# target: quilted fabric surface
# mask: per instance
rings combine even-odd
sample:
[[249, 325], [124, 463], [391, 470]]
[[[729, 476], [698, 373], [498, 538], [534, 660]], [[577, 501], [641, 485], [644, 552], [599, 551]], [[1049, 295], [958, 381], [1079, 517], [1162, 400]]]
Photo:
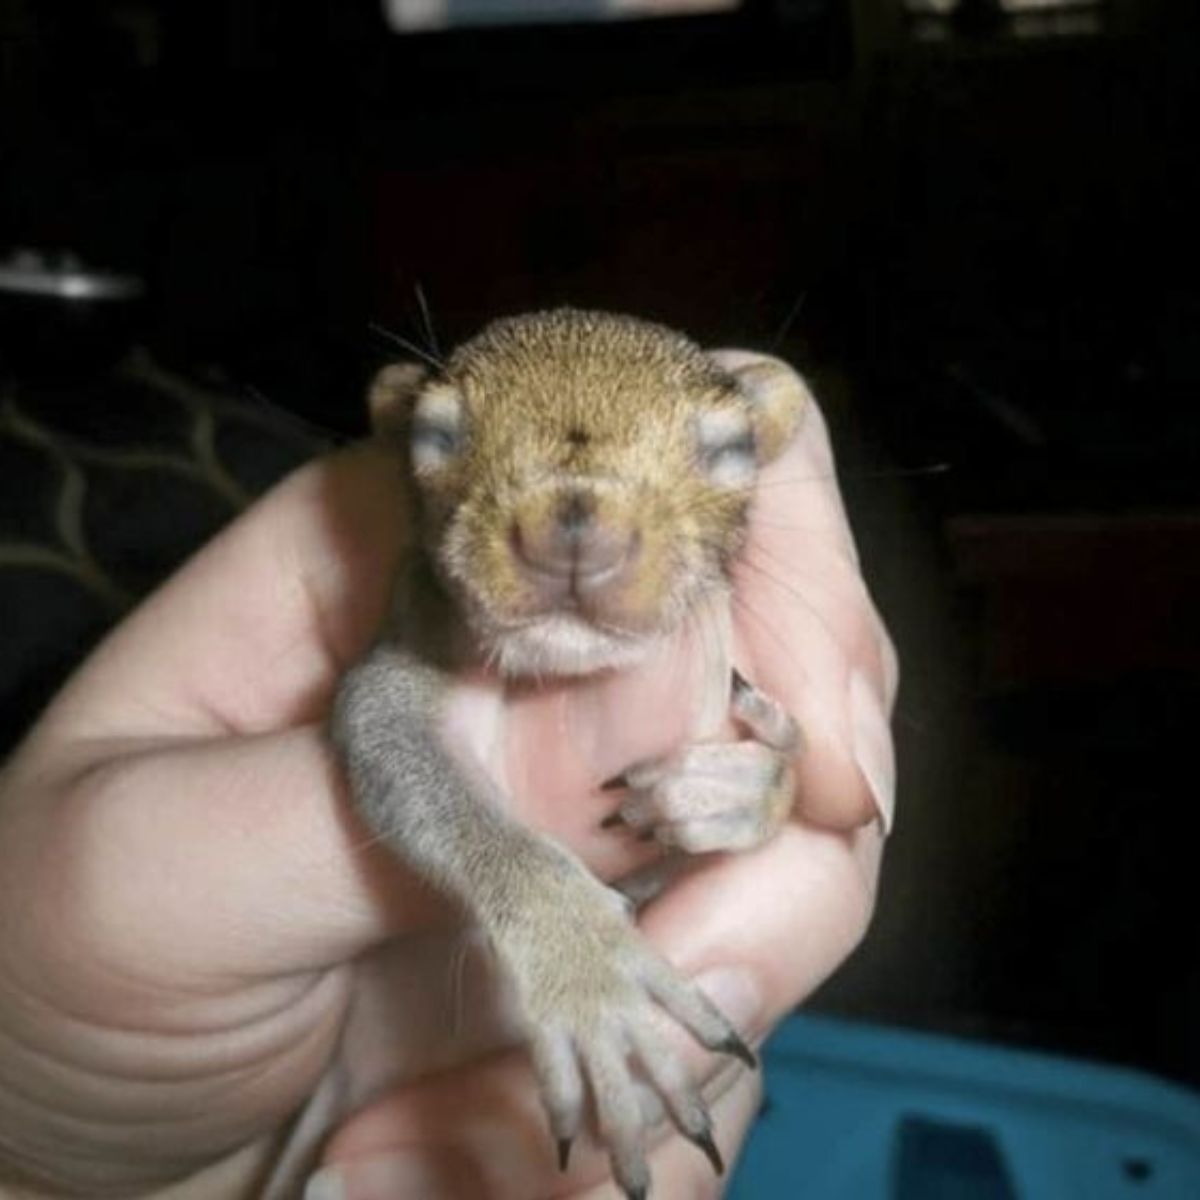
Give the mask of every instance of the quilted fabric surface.
[[0, 383], [0, 754], [12, 746], [69, 672], [119, 617], [259, 494], [287, 472], [328, 446], [330, 440], [262, 400], [239, 396], [232, 384], [188, 378], [163, 368], [143, 351], [134, 351], [114, 370], [89, 381]]

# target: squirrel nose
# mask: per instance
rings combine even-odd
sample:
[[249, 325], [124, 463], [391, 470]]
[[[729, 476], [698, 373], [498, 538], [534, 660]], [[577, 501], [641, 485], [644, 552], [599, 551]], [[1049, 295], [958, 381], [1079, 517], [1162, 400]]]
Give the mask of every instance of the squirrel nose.
[[560, 497], [549, 520], [532, 521], [518, 519], [513, 525], [512, 540], [517, 558], [528, 572], [571, 584], [574, 589], [583, 590], [612, 582], [632, 557], [637, 541], [636, 530], [622, 523], [598, 516], [594, 499], [585, 492], [571, 489]]

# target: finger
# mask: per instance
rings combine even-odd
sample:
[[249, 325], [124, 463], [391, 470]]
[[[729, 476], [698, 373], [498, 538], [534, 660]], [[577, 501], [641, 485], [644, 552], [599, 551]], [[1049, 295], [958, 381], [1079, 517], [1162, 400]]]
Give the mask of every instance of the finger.
[[[757, 997], [757, 1012], [741, 1030], [747, 1040], [755, 1039], [822, 983], [856, 946], [865, 931], [873, 909], [881, 846], [881, 833], [874, 824], [849, 833], [837, 833], [803, 823], [786, 825], [776, 838], [755, 851], [716, 858], [680, 877], [643, 912], [639, 924], [644, 934], [676, 968], [686, 975], [729, 974], [722, 987], [735, 994], [738, 987]], [[752, 1006], [747, 998], [737, 1002], [744, 1011]]]
[[125, 756], [89, 771], [48, 801], [43, 794], [12, 830], [6, 872], [56, 934], [38, 952], [43, 959], [62, 953], [81, 970], [89, 961], [167, 982], [260, 977], [329, 966], [397, 928], [428, 922], [438, 910], [429, 894], [356, 824], [341, 794], [342, 782], [319, 730], [311, 726], [252, 738], [183, 743]]
[[[789, 828], [761, 852], [726, 859], [678, 884], [650, 908], [644, 931], [683, 972], [698, 973], [698, 981], [748, 1035], [757, 1038], [827, 977], [860, 939], [872, 906], [881, 838], [873, 826], [845, 836], [799, 826]], [[557, 1178], [556, 1151], [523, 1054], [508, 1054], [475, 1068], [449, 1072], [397, 1091], [355, 1115], [330, 1141], [324, 1161], [329, 1164], [390, 1157], [403, 1149], [405, 1160], [442, 1156], [475, 1181], [475, 1195], [500, 1198], [573, 1193], [576, 1186], [605, 1177], [605, 1155], [585, 1137], [572, 1153], [570, 1176], [558, 1191], [547, 1185]], [[732, 1059], [710, 1056], [682, 1035], [676, 1044], [683, 1061], [703, 1080], [710, 1101], [740, 1080], [756, 1075]], [[720, 1149], [730, 1158], [728, 1132], [718, 1119], [713, 1126]], [[708, 1171], [712, 1170], [695, 1146], [685, 1147]], [[658, 1142], [667, 1137], [665, 1127], [658, 1128]]]
[[[733, 1169], [734, 1152], [741, 1149], [760, 1110], [762, 1099], [762, 1079], [760, 1075], [744, 1074], [712, 1105], [713, 1122], [726, 1164], [724, 1177], [716, 1176], [704, 1156], [698, 1154], [694, 1146], [681, 1137], [671, 1137], [662, 1142], [648, 1158], [655, 1183], [653, 1194], [665, 1197], [688, 1197], [694, 1200], [714, 1200], [722, 1194]], [[611, 1185], [602, 1184], [582, 1191], [566, 1193], [580, 1200], [611, 1200]]]
[[[586, 1134], [572, 1148], [568, 1169], [562, 1169], [521, 1055], [509, 1053], [394, 1090], [353, 1116], [329, 1141], [322, 1157], [323, 1166], [305, 1190], [305, 1200], [371, 1200], [376, 1196], [421, 1195], [429, 1200], [527, 1200], [531, 1197], [571, 1196], [611, 1177], [607, 1153]], [[757, 1094], [757, 1076], [727, 1070], [712, 1079], [706, 1091], [721, 1156], [731, 1162], [757, 1106], [749, 1101]], [[673, 1143], [701, 1169], [695, 1174], [716, 1177], [707, 1154], [662, 1122], [653, 1130], [647, 1146], [649, 1163], [663, 1161], [669, 1175], [686, 1168], [672, 1157], [659, 1158]], [[405, 1191], [411, 1180], [431, 1181], [430, 1191]], [[654, 1180], [653, 1194], [674, 1195]], [[726, 1098], [733, 1093], [743, 1098], [730, 1105]]]
[[[857, 552], [836, 482], [836, 465], [827, 427], [817, 401], [798, 374], [797, 379], [805, 394], [805, 404], [792, 444], [773, 462], [766, 464], [760, 475], [760, 492], [755, 501], [756, 509], [772, 517], [783, 516], [791, 527], [802, 526], [817, 533], [852, 560], [857, 560]], [[753, 352], [737, 350], [717, 350], [712, 356], [728, 367], [737, 367], [767, 357]], [[786, 498], [781, 508], [770, 503], [768, 497], [781, 489]]]
[[[418, 1196], [426, 1200], [528, 1200], [532, 1196], [609, 1200], [614, 1195], [612, 1182], [579, 1185], [573, 1177], [555, 1178], [542, 1170], [523, 1171], [508, 1154], [514, 1147], [507, 1141], [496, 1140], [489, 1156], [497, 1161], [494, 1171], [482, 1166], [473, 1146], [464, 1147], [456, 1137], [455, 1144], [411, 1144], [407, 1148], [336, 1160], [309, 1183], [304, 1200], [393, 1200], [401, 1196]], [[649, 1154], [655, 1195], [715, 1198], [721, 1194], [723, 1183], [697, 1148], [678, 1135], [664, 1137]], [[761, 1106], [761, 1079], [747, 1074], [733, 1082], [711, 1105], [728, 1171], [746, 1138]]]
[[857, 554], [838, 488], [827, 430], [815, 401], [810, 401], [796, 439], [782, 457], [765, 468], [756, 496], [750, 534], [735, 572], [734, 611], [739, 663], [752, 681], [793, 715], [801, 729], [803, 749], [796, 762], [800, 809], [808, 818], [842, 829], [879, 817], [890, 824], [894, 785], [894, 767], [887, 724], [897, 685], [896, 654], [859, 572]]
[[361, 651], [379, 624], [396, 558], [410, 531], [395, 463], [385, 452], [370, 446], [349, 450], [308, 465], [290, 476], [198, 553], [114, 631], [64, 689], [38, 732], [42, 740], [59, 740], [60, 735], [91, 739], [265, 731], [313, 718], [326, 702], [337, 674]]
[[[39, 956], [65, 955], [75, 980], [87, 961], [113, 964], [166, 981], [263, 977], [329, 967], [390, 936], [458, 919], [354, 813], [340, 768], [319, 725], [311, 725], [250, 737], [171, 742], [128, 753], [76, 774], [50, 798], [21, 777], [37, 767], [26, 760], [16, 764], [11, 795], [34, 799], [6, 827], [6, 886], [29, 901], [21, 910], [32, 919], [49, 903], [56, 936], [42, 944]], [[588, 866], [609, 878], [623, 876], [646, 859], [647, 848], [594, 836], [585, 809], [560, 803], [530, 814], [543, 831], [580, 848]]]

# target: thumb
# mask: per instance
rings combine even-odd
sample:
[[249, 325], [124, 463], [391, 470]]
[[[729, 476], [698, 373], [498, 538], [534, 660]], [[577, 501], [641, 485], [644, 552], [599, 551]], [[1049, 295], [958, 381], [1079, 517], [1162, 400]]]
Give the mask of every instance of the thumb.
[[[308, 1181], [303, 1200], [389, 1200], [401, 1196], [418, 1196], [425, 1200], [526, 1200], [530, 1197], [605, 1197], [614, 1195], [605, 1154], [588, 1140], [573, 1148], [568, 1171], [559, 1170], [543, 1116], [518, 1056], [509, 1053], [486, 1064], [465, 1068], [391, 1092], [355, 1117], [330, 1143], [323, 1167]], [[703, 1153], [661, 1122], [651, 1134], [654, 1144], [648, 1155], [657, 1195], [717, 1197], [723, 1182]], [[705, 1089], [727, 1167], [733, 1162], [758, 1109], [761, 1092], [760, 1074], [728, 1070], [715, 1077]]]
[[4, 837], [4, 887], [27, 898], [13, 913], [29, 925], [42, 963], [61, 955], [63, 967], [76, 981], [84, 965], [175, 990], [184, 983], [240, 980], [318, 969], [340, 963], [393, 931], [430, 920], [438, 910], [435, 900], [358, 826], [341, 796], [342, 780], [317, 726], [249, 737], [163, 745], [116, 757], [76, 775], [50, 796], [14, 778]]

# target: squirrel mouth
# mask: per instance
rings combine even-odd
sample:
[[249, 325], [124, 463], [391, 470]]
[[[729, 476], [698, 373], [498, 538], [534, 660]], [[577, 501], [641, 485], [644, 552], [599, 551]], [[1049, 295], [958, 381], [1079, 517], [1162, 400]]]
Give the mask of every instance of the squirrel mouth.
[[569, 614], [588, 621], [603, 624], [619, 615], [624, 608], [621, 585], [627, 575], [624, 563], [617, 563], [593, 573], [572, 572], [566, 576], [547, 574], [540, 577], [528, 573], [525, 578], [527, 586], [531, 592], [531, 610], [540, 615], [548, 615], [556, 613]]
[[638, 619], [630, 600], [642, 554], [641, 534], [636, 530], [619, 541], [592, 541], [581, 539], [569, 544], [560, 554], [532, 553], [515, 533], [512, 542], [512, 560], [521, 581], [524, 613], [534, 617], [564, 616], [604, 628], [633, 626], [629, 632], [633, 633], [646, 622]]

